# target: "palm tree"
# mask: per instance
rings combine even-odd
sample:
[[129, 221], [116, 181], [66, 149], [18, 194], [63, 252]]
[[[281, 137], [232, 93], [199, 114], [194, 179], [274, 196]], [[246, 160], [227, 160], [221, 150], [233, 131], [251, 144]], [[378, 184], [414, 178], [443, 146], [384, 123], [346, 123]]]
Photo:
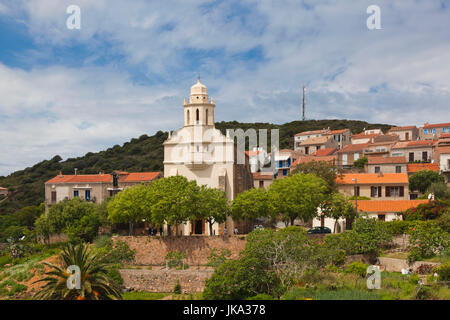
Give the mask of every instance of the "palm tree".
[[[119, 285], [106, 275], [107, 269], [109, 265], [101, 262], [99, 257], [90, 250], [86, 244], [80, 244], [76, 246], [70, 244], [64, 247], [60, 256], [62, 263], [61, 267], [45, 262], [42, 263], [53, 269], [45, 273], [47, 277], [34, 282], [45, 282], [45, 284], [39, 292], [34, 295], [35, 299], [46, 300], [116, 300], [122, 298]], [[69, 266], [78, 266], [80, 269], [80, 289], [70, 289], [67, 284], [67, 280], [73, 273], [66, 271]]]

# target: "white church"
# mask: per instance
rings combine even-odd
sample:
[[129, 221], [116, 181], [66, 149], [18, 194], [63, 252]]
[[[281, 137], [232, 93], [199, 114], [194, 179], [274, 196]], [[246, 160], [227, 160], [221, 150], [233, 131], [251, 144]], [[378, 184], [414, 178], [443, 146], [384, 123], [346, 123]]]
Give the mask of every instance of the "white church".
[[[234, 138], [225, 136], [216, 128], [214, 119], [215, 103], [213, 98], [209, 99], [207, 87], [198, 80], [196, 84], [191, 87], [189, 101], [184, 100], [184, 126], [178, 130], [170, 133], [168, 138], [164, 143], [164, 177], [179, 175], [184, 176], [189, 180], [195, 180], [198, 185], [205, 185], [225, 191], [229, 201], [233, 200], [238, 193], [253, 187], [253, 181], [248, 158], [244, 150], [239, 150], [234, 142]], [[178, 227], [178, 235], [204, 234], [209, 236], [209, 229], [206, 221], [199, 220], [189, 222]], [[220, 225], [215, 223], [213, 227], [213, 235], [222, 235], [225, 226], [230, 234], [236, 226], [240, 233], [248, 232], [248, 226], [244, 223], [238, 223], [228, 217], [226, 222]], [[236, 161], [241, 158], [244, 161]]]

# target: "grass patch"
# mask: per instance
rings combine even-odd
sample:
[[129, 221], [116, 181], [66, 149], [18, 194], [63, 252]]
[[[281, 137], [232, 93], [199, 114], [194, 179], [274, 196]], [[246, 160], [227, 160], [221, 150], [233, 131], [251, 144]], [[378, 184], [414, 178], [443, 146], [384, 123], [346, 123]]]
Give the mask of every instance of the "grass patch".
[[130, 292], [127, 292], [122, 295], [123, 300], [157, 300], [163, 298], [172, 294], [173, 293], [158, 293], [142, 291], [134, 291]]

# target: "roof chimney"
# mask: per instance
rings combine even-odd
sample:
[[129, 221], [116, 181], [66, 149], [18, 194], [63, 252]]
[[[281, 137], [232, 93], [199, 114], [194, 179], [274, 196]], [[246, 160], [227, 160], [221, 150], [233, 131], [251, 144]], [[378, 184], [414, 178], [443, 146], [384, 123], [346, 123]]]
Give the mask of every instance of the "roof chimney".
[[77, 175], [78, 168], [74, 168], [75, 175]]

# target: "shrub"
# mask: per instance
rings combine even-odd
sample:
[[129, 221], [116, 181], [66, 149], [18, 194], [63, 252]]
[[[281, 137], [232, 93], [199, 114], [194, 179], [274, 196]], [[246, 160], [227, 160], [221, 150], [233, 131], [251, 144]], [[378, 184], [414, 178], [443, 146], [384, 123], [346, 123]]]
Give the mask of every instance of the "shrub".
[[136, 251], [129, 248], [128, 244], [126, 242], [118, 240], [114, 244], [106, 240], [101, 240], [99, 245], [105, 245], [97, 250], [98, 254], [102, 256], [101, 261], [102, 263], [113, 264], [122, 264], [128, 262], [132, 262], [134, 259]]
[[10, 254], [8, 252], [7, 254], [0, 257], [0, 267], [5, 266], [3, 265], [10, 264], [12, 262], [12, 258]]
[[267, 294], [258, 294], [258, 295], [251, 297], [250, 297], [245, 300], [273, 300], [275, 299], [271, 296]]
[[186, 268], [187, 264], [186, 266], [183, 261], [186, 257], [186, 253], [183, 251], [171, 251], [169, 252], [168, 252], [165, 258], [166, 260], [166, 264], [168, 268], [172, 268], [179, 269]]
[[357, 262], [353, 262], [345, 268], [345, 273], [350, 273], [358, 275], [364, 278], [366, 277], [366, 273], [367, 271], [368, 265], [365, 264], [361, 262], [355, 261]]
[[220, 250], [213, 248], [210, 253], [208, 260], [207, 266], [215, 267], [216, 268], [217, 267], [224, 262], [229, 258], [231, 254], [230, 250], [226, 249]]
[[414, 298], [417, 300], [424, 300], [429, 299], [433, 297], [431, 290], [431, 288], [422, 285], [418, 285], [415, 289], [414, 294]]
[[439, 275], [439, 280], [442, 281], [450, 281], [450, 262], [449, 262], [442, 264], [438, 267], [435, 270], [438, 275]]
[[432, 256], [441, 254], [449, 246], [450, 238], [450, 234], [441, 229], [439, 225], [433, 221], [427, 221], [429, 222], [422, 223], [414, 227], [412, 231], [409, 239], [410, 245], [410, 253], [407, 259], [411, 262], [419, 259], [432, 257]]
[[111, 237], [105, 235], [101, 235], [94, 240], [95, 247], [97, 248], [101, 248], [106, 247], [110, 248], [113, 246], [113, 242], [111, 238]]
[[181, 286], [179, 280], [177, 280], [174, 286], [174, 288], [173, 292], [176, 294], [181, 294]]

